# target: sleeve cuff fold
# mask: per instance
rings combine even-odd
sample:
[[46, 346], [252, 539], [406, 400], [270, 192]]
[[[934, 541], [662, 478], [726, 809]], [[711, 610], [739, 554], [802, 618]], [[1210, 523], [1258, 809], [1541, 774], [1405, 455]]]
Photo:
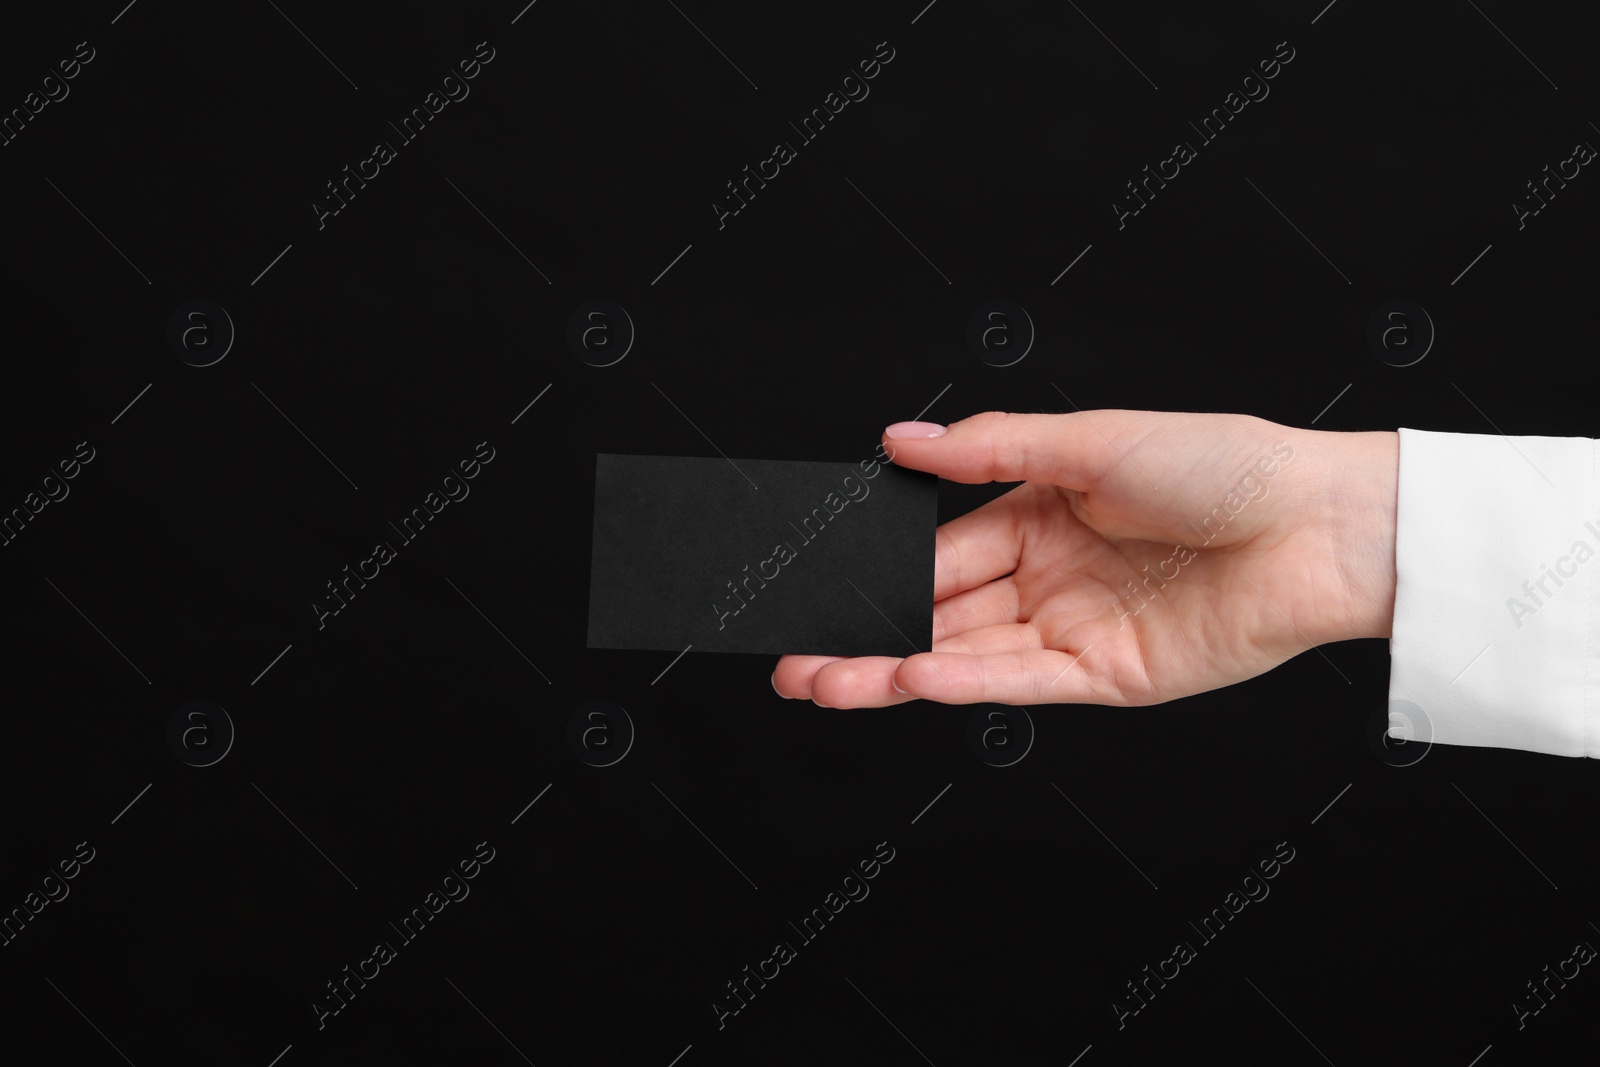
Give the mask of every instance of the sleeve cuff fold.
[[1422, 722], [1413, 724], [1412, 739], [1434, 743], [1515, 749], [1567, 756], [1600, 756], [1600, 718], [1590, 663], [1596, 648], [1596, 604], [1600, 597], [1600, 490], [1596, 490], [1596, 441], [1586, 438], [1458, 434], [1401, 428], [1399, 432], [1395, 607], [1391, 640], [1390, 707], [1404, 700], [1422, 711]]

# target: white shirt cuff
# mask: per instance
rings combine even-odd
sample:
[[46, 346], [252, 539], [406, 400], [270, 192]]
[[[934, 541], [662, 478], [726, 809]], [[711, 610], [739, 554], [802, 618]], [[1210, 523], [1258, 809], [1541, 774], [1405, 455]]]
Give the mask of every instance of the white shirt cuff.
[[1596, 605], [1600, 598], [1600, 490], [1596, 472], [1596, 442], [1590, 439], [1463, 434], [1399, 429], [1395, 607], [1391, 640], [1390, 707], [1404, 700], [1422, 710], [1423, 722], [1414, 725], [1408, 739], [1444, 744], [1515, 749], [1568, 756], [1600, 756], [1600, 663], [1591, 668], [1597, 648]]

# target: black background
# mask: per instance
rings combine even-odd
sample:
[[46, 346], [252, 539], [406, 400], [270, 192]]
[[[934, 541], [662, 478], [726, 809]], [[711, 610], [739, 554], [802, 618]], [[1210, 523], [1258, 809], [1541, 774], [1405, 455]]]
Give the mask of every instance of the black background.
[[[1299, 426], [1592, 436], [1594, 178], [1586, 170], [1519, 231], [1511, 202], [1595, 131], [1593, 18], [1572, 5], [1311, 3], [1214, 5], [740, 4], [196, 4], [114, 0], [7, 12], [0, 108], [10, 111], [85, 39], [96, 56], [0, 155], [7, 234], [3, 508], [9, 512], [85, 439], [96, 457], [0, 554], [8, 652], [0, 908], [7, 913], [83, 840], [96, 858], [0, 952], [8, 1044], [78, 1063], [674, 1063], [1147, 1063], [1213, 1050], [1244, 1063], [1545, 1062], [1586, 1033], [1600, 981], [1585, 970], [1519, 1032], [1511, 1001], [1595, 929], [1594, 770], [1581, 760], [1439, 745], [1414, 767], [1389, 767], [1367, 744], [1367, 725], [1386, 708], [1388, 653], [1380, 640], [1328, 646], [1249, 683], [1156, 708], [1034, 707], [1034, 748], [1013, 767], [988, 767], [966, 744], [967, 707], [829, 711], [772, 694], [773, 657], [585, 649], [594, 459], [598, 452], [846, 460], [869, 456], [888, 421], [1078, 407], [1240, 411]], [[320, 631], [310, 602], [486, 439], [496, 456], [456, 503]], [[470, 889], [320, 1030], [311, 1004], [482, 840], [497, 851]], [[721, 230], [710, 204], [884, 40], [896, 51], [870, 88]], [[1271, 888], [1120, 1031], [1111, 1005], [1282, 841], [1296, 851]], [[882, 841], [895, 860], [723, 1030], [710, 1005]], [[1284, 40], [1296, 58], [1121, 230], [1111, 203]], [[495, 59], [321, 230], [312, 202], [484, 40]], [[566, 346], [567, 315], [591, 298], [625, 306], [639, 334], [625, 360], [594, 368]], [[1439, 339], [1418, 365], [1390, 367], [1365, 344], [1368, 314], [1395, 298], [1426, 307]], [[991, 298], [1026, 307], [1039, 334], [1026, 359], [995, 368], [966, 347], [967, 316]], [[225, 360], [197, 369], [167, 347], [168, 315], [195, 298], [224, 306], [238, 331]], [[191, 698], [225, 707], [238, 735], [221, 763], [189, 767], [167, 746], [168, 717]], [[623, 761], [596, 769], [568, 748], [568, 716], [590, 699], [623, 706], [638, 733]], [[941, 521], [1001, 491], [943, 484]]]

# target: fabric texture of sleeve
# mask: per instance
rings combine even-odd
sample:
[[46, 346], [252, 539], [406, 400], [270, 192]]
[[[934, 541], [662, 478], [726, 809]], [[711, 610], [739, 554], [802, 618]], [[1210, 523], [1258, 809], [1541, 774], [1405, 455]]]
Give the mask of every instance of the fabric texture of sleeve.
[[1595, 663], [1600, 582], [1600, 490], [1597, 486], [1596, 443], [1592, 439], [1461, 434], [1400, 428], [1394, 601], [1389, 689], [1391, 732], [1401, 719], [1418, 719], [1402, 737], [1433, 743], [1515, 749], [1566, 756], [1600, 756], [1600, 663]]

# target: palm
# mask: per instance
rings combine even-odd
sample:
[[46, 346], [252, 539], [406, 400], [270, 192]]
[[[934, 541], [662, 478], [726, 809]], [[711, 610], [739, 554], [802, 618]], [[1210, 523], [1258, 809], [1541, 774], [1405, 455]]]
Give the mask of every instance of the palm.
[[[1271, 551], [1250, 539], [1189, 556], [1173, 551], [1178, 540], [1198, 549], [1202, 537], [1152, 517], [1124, 508], [1115, 487], [1079, 495], [1044, 483], [1024, 483], [996, 502], [986, 521], [997, 528], [985, 536], [1019, 540], [1024, 550], [1014, 573], [944, 598], [935, 605], [935, 651], [985, 655], [1026, 649], [1059, 650], [1070, 657], [1059, 674], [1040, 679], [1039, 702], [1070, 691], [1095, 703], [1123, 705], [1152, 704], [1208, 690], [1264, 672], [1313, 642], [1299, 637], [1292, 619], [1306, 607], [1287, 579], [1305, 572], [1312, 556], [1301, 545], [1305, 538], [1287, 537]], [[1102, 513], [1142, 527], [1146, 536], [1111, 536], [1090, 526]]]

